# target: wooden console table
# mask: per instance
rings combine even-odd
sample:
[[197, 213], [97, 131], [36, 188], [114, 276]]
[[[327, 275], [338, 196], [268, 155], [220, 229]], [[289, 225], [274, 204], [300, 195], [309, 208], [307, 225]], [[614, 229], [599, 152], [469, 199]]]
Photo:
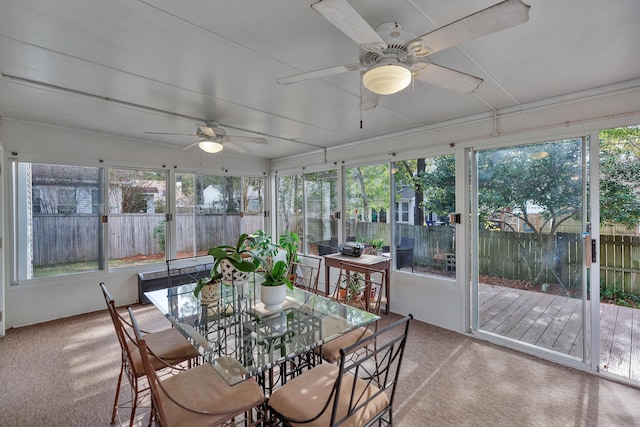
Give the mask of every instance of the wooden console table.
[[382, 256], [363, 254], [359, 257], [346, 256], [338, 253], [335, 253], [324, 256], [325, 268], [325, 294], [329, 296], [330, 290], [330, 267], [341, 268], [341, 263], [344, 262], [353, 266], [352, 270], [358, 272], [367, 273], [358, 269], [359, 266], [366, 268], [380, 270], [384, 270], [385, 278], [385, 295], [386, 299], [385, 310], [385, 314], [388, 314], [390, 309], [390, 296], [391, 258], [386, 256]]

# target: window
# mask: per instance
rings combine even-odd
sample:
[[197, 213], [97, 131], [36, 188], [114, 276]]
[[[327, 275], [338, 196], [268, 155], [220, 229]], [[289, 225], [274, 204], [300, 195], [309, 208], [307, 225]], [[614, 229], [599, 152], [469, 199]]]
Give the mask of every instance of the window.
[[100, 245], [101, 225], [97, 201], [93, 201], [92, 194], [100, 192], [100, 177], [102, 172], [101, 168], [50, 164], [21, 162], [14, 158], [12, 162], [12, 244], [11, 283], [16, 284], [23, 280], [95, 270], [100, 268]]
[[243, 214], [242, 217], [244, 233], [253, 233], [259, 229], [264, 229], [264, 206], [265, 182], [265, 178], [256, 178], [246, 177], [242, 179]]
[[277, 205], [277, 234], [281, 234], [287, 231], [294, 231], [301, 239], [300, 252], [317, 255], [337, 251], [338, 239], [338, 228], [339, 220], [335, 214], [337, 210], [337, 170], [285, 176], [279, 176], [276, 183]]
[[329, 171], [312, 173], [304, 175], [305, 223], [305, 234], [303, 240], [308, 242], [308, 251], [313, 254], [321, 254], [321, 248], [324, 247], [332, 251], [337, 251], [338, 239], [338, 230], [339, 220], [334, 213], [337, 211], [337, 170], [331, 170]]
[[398, 223], [408, 223], [410, 219], [409, 208], [409, 202], [405, 201], [403, 202], [396, 202], [396, 212], [395, 216], [397, 224]]
[[146, 170], [122, 169], [109, 169], [108, 173], [109, 253], [109, 267], [118, 267], [163, 261], [165, 257], [165, 239], [166, 184], [167, 180], [166, 173]]
[[[304, 236], [304, 208], [303, 177], [301, 174], [286, 176], [278, 176], [276, 184], [277, 204], [277, 235], [283, 234], [286, 230], [296, 232], [300, 237]], [[300, 251], [308, 253], [308, 248], [303, 248], [305, 240], [303, 238]]]
[[67, 214], [75, 213], [77, 207], [76, 196], [76, 192], [75, 188], [58, 188], [57, 192], [58, 202], [58, 213]]
[[381, 164], [350, 167], [345, 169], [344, 191], [345, 195], [345, 212], [346, 240], [354, 240], [373, 247], [372, 253], [382, 252], [382, 246], [389, 246], [391, 231], [391, 224], [387, 224], [385, 211], [389, 209], [390, 201], [390, 187], [389, 164]]
[[264, 178], [247, 178], [179, 173], [176, 177], [175, 189], [176, 199], [175, 216], [176, 238], [175, 246], [176, 258], [181, 258], [206, 255], [211, 247], [227, 244], [235, 244], [241, 232], [251, 233], [264, 227]]
[[455, 276], [455, 228], [449, 224], [448, 214], [455, 211], [455, 155], [446, 155], [437, 157], [414, 159], [395, 163], [391, 166], [394, 174], [396, 204], [395, 209], [396, 269], [404, 271], [411, 271], [418, 274], [432, 274], [451, 277]]

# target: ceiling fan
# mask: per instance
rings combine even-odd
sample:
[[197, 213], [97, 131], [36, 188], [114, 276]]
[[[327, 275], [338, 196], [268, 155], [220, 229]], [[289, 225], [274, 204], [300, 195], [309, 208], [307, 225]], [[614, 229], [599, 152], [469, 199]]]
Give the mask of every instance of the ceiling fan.
[[248, 150], [235, 144], [235, 142], [243, 142], [263, 144], [267, 144], [266, 138], [257, 137], [237, 136], [227, 135], [225, 130], [221, 128], [214, 122], [206, 121], [204, 126], [197, 126], [195, 134], [174, 133], [160, 132], [144, 132], [148, 134], [167, 135], [177, 135], [196, 136], [203, 139], [181, 149], [184, 151], [197, 146], [202, 150], [208, 153], [216, 153], [222, 151], [224, 147], [240, 154], [246, 154]]
[[399, 92], [408, 86], [413, 78], [460, 93], [471, 93], [484, 81], [480, 78], [436, 64], [426, 59], [431, 54], [492, 33], [527, 22], [530, 6], [519, 0], [506, 0], [472, 14], [418, 37], [403, 29], [401, 25], [395, 22], [387, 22], [380, 25], [374, 30], [353, 8], [346, 0], [321, 0], [310, 6], [319, 13], [360, 46], [359, 63], [342, 65], [294, 75], [277, 79], [279, 84], [290, 84], [309, 79], [323, 77], [350, 71], [361, 71], [365, 90], [363, 94], [361, 108], [367, 110], [376, 106], [380, 95], [387, 95]]

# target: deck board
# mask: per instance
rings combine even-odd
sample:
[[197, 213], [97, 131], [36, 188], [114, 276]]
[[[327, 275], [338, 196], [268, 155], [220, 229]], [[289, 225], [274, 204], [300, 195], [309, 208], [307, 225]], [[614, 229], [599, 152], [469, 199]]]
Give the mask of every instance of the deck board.
[[[481, 284], [479, 288], [479, 307], [480, 329], [489, 332], [577, 357], [582, 358], [584, 341], [583, 332], [582, 303], [579, 299], [505, 287]], [[600, 304], [600, 360], [599, 365], [601, 370], [636, 380], [640, 380], [640, 310], [609, 304]]]
[[632, 309], [632, 327], [631, 346], [630, 367], [630, 371], [629, 378], [640, 379], [640, 310], [636, 309]]

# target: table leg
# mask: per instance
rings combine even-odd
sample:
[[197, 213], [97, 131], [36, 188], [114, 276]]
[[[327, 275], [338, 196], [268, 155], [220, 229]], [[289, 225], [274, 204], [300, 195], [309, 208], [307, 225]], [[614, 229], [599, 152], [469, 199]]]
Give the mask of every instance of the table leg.
[[388, 268], [386, 269], [385, 270], [385, 293], [386, 299], [385, 310], [385, 314], [389, 314], [390, 306], [390, 269]]

